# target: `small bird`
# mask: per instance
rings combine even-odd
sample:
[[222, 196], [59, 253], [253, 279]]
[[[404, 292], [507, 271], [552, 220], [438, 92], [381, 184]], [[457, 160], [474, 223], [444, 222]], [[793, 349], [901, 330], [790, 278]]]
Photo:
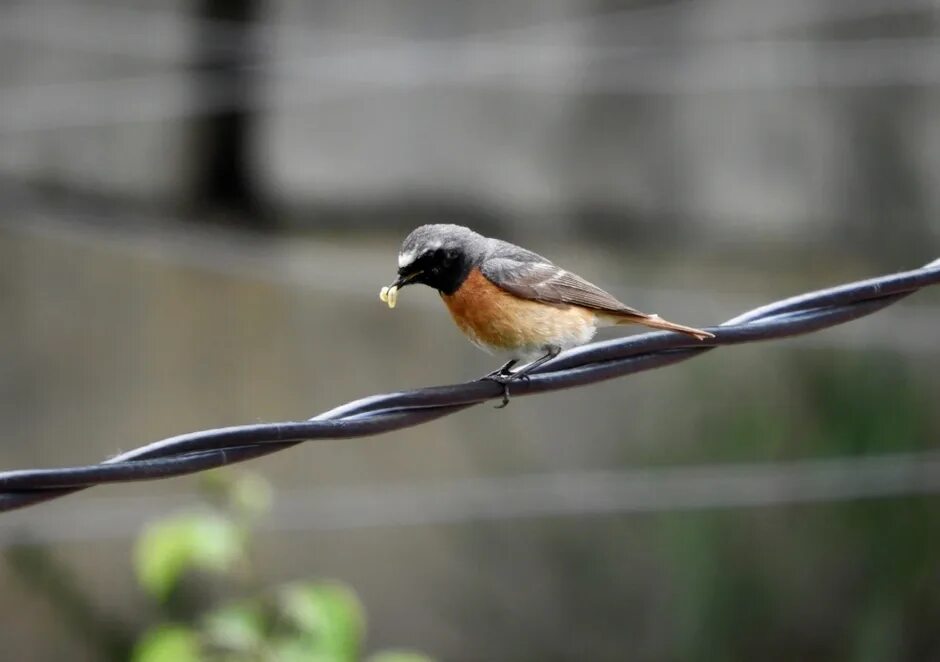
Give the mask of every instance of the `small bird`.
[[392, 285], [382, 288], [379, 297], [394, 309], [399, 290], [407, 285], [421, 283], [438, 290], [455, 323], [471, 342], [485, 351], [509, 359], [502, 367], [485, 377], [503, 385], [502, 409], [509, 403], [509, 385], [513, 380], [526, 379], [530, 372], [564, 350], [590, 342], [599, 326], [634, 324], [683, 333], [700, 340], [715, 337], [711, 332], [670, 322], [659, 317], [630, 308], [605, 291], [573, 273], [558, 267], [545, 257], [508, 242], [483, 236], [466, 227], [450, 224], [432, 224], [418, 227], [404, 239], [398, 257], [398, 277]]

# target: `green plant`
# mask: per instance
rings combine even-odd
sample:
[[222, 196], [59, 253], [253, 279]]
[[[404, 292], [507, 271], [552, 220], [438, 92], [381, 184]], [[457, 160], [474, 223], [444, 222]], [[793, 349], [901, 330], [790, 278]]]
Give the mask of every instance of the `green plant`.
[[[252, 523], [269, 511], [272, 493], [267, 483], [253, 475], [232, 476], [216, 472], [208, 474], [205, 484], [211, 506], [203, 511], [178, 514], [148, 524], [136, 542], [135, 565], [139, 583], [167, 612], [194, 570], [206, 572], [239, 586], [248, 594], [179, 618], [170, 617], [147, 631], [135, 645], [133, 662], [355, 662], [361, 659], [365, 632], [365, 614], [353, 589], [335, 580], [297, 581], [270, 589], [245, 591], [251, 572]], [[413, 652], [383, 651], [368, 657], [369, 662], [431, 662], [430, 658]]]

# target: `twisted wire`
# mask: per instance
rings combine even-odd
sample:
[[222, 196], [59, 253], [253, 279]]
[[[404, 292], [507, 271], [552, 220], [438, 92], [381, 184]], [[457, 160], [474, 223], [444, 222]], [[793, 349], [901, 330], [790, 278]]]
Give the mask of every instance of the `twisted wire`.
[[[22, 508], [101, 484], [159, 479], [186, 475], [270, 454], [309, 440], [363, 437], [419, 425], [501, 396], [503, 387], [491, 381], [477, 381], [376, 395], [349, 402], [305, 421], [256, 424], [212, 429], [178, 435], [131, 450], [94, 465], [53, 469], [31, 469], [0, 472], [0, 512]], [[513, 397], [582, 386], [680, 362], [721, 346], [801, 335], [840, 324], [874, 313], [924, 287], [940, 283], [940, 258], [919, 269], [864, 280], [788, 298], [739, 315], [716, 327], [705, 327], [716, 336], [703, 342], [673, 332], [655, 332], [593, 343], [568, 351], [533, 372], [530, 379], [511, 384]]]

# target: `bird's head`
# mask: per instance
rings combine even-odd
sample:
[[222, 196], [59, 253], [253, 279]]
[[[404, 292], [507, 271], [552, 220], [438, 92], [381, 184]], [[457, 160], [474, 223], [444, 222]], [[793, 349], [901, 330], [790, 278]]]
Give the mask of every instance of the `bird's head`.
[[392, 285], [382, 290], [382, 298], [393, 308], [397, 291], [407, 285], [418, 283], [424, 284], [450, 295], [458, 289], [472, 269], [480, 263], [485, 255], [486, 239], [482, 236], [466, 227], [449, 224], [433, 224], [418, 227], [404, 239], [398, 257], [398, 278]]

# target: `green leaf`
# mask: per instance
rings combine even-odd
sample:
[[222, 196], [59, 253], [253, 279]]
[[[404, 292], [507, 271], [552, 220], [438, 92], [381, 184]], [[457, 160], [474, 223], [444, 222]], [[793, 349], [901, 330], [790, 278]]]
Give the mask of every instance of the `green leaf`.
[[280, 662], [338, 662], [339, 658], [314, 650], [314, 646], [308, 638], [296, 636], [277, 640], [270, 644], [269, 648], [272, 653], [271, 659]]
[[283, 615], [311, 641], [309, 653], [340, 662], [359, 660], [360, 644], [364, 628], [364, 619], [361, 605], [353, 591], [346, 586], [336, 583], [297, 583], [286, 586], [280, 593], [279, 604]]
[[368, 662], [434, 662], [433, 659], [420, 653], [409, 651], [397, 651], [392, 650], [376, 653], [368, 658]]
[[261, 610], [257, 605], [248, 603], [240, 603], [223, 607], [208, 614], [204, 620], [203, 631], [210, 642], [217, 647], [232, 651], [246, 652], [258, 650], [264, 640], [264, 619]]
[[200, 662], [200, 653], [197, 635], [187, 627], [175, 625], [165, 625], [152, 630], [145, 634], [135, 648], [132, 658], [133, 662]]
[[244, 537], [240, 529], [230, 521], [219, 516], [194, 514], [179, 516], [158, 521], [148, 526], [138, 540], [135, 552], [135, 564], [138, 580], [145, 589], [158, 599], [165, 600], [177, 584], [185, 571], [194, 568], [224, 573], [245, 557]]

